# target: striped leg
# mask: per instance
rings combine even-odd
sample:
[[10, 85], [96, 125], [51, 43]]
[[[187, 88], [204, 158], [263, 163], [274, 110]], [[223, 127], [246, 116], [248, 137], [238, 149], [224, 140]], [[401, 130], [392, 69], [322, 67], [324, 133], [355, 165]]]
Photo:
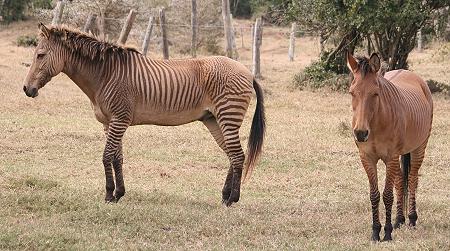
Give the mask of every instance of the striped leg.
[[[230, 159], [231, 165], [227, 175], [223, 190], [223, 201], [226, 206], [229, 206], [233, 203], [239, 201], [240, 195], [241, 178], [245, 156], [240, 143], [239, 133], [239, 129], [233, 130], [228, 134], [224, 135], [224, 139], [226, 144], [227, 149], [227, 153]], [[226, 196], [229, 194], [228, 199]]]
[[[227, 150], [222, 132], [215, 118], [211, 115], [212, 116], [202, 121], [203, 123], [208, 129], [221, 149], [227, 154]], [[230, 166], [226, 179], [222, 192], [222, 200], [225, 204], [225, 201], [229, 198], [231, 191], [231, 183], [233, 175], [232, 169], [232, 165], [230, 164]], [[231, 159], [230, 158], [230, 163], [231, 163]]]
[[416, 209], [416, 192], [418, 184], [418, 172], [422, 164], [424, 157], [426, 145], [427, 141], [423, 145], [411, 152], [411, 166], [410, 173], [408, 179], [408, 184], [409, 192], [408, 190], [409, 204], [409, 214], [408, 212], [409, 224], [411, 226], [415, 226], [418, 217]]
[[[125, 120], [116, 119], [111, 121], [108, 127], [107, 140], [103, 156], [103, 162], [105, 170], [106, 184], [106, 191], [105, 202], [116, 202], [124, 195], [125, 191], [122, 172], [122, 145], [121, 141], [124, 134], [130, 123]], [[115, 183], [112, 172], [112, 167], [114, 168], [115, 176]]]
[[125, 188], [124, 183], [122, 170], [123, 160], [122, 146], [122, 142], [120, 142], [112, 163], [114, 171], [115, 180], [116, 188], [115, 186], [114, 196], [117, 202], [120, 198], [124, 196], [125, 192]]
[[[223, 202], [226, 206], [230, 206], [233, 202], [238, 202], [240, 197], [240, 191], [241, 179], [243, 167], [245, 156], [241, 146], [239, 134], [239, 129], [243, 119], [244, 113], [240, 113], [230, 112], [223, 112], [221, 116], [219, 115], [218, 123], [222, 132], [226, 149], [226, 152], [230, 160], [230, 168], [228, 172], [227, 177], [225, 181], [222, 193], [223, 197]], [[226, 116], [229, 114], [234, 115], [233, 117]]]
[[386, 221], [384, 229], [385, 233], [383, 241], [388, 241], [392, 240], [392, 233], [393, 227], [391, 221], [392, 209], [394, 197], [393, 194], [393, 189], [394, 183], [397, 177], [401, 176], [401, 172], [399, 162], [399, 156], [392, 157], [388, 162], [385, 162], [386, 166], [386, 173], [385, 186], [383, 194], [383, 201], [385, 206], [386, 214]]
[[379, 218], [379, 210], [378, 210], [380, 198], [380, 194], [378, 188], [377, 170], [376, 167], [377, 160], [372, 160], [362, 154], [361, 155], [361, 161], [363, 165], [369, 180], [370, 190], [370, 198], [372, 209], [372, 217], [373, 221], [372, 230], [372, 241], [379, 241], [380, 239], [379, 234], [381, 230], [381, 224]]

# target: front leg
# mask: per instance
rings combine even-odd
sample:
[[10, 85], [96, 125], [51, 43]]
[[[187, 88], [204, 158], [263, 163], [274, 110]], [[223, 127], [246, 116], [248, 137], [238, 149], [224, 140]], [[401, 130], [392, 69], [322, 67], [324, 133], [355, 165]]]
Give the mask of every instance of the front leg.
[[[122, 138], [125, 132], [129, 125], [128, 119], [122, 118], [118, 118], [112, 120], [108, 126], [107, 133], [107, 137], [106, 144], [103, 156], [103, 162], [105, 170], [106, 184], [106, 191], [105, 202], [116, 202], [124, 195], [125, 191], [122, 172], [122, 165], [123, 161], [122, 152]], [[114, 168], [115, 176], [115, 183], [112, 174], [112, 167]]]
[[372, 230], [372, 241], [379, 241], [380, 239], [379, 234], [381, 230], [381, 224], [379, 218], [379, 210], [378, 210], [380, 198], [380, 194], [378, 188], [377, 172], [376, 165], [378, 159], [369, 158], [366, 154], [362, 153], [360, 155], [362, 164], [363, 164], [365, 170], [369, 180], [370, 190], [370, 198], [372, 209], [372, 217], [373, 221]]
[[115, 181], [115, 188], [114, 195], [116, 202], [122, 197], [124, 196], [125, 192], [125, 188], [124, 184], [122, 167], [123, 163], [122, 142], [118, 145], [118, 150], [117, 150], [112, 163], [114, 171]]
[[386, 215], [385, 233], [383, 241], [388, 241], [392, 240], [392, 233], [393, 227], [391, 221], [392, 209], [394, 196], [393, 195], [393, 188], [395, 180], [399, 177], [401, 177], [401, 172], [399, 162], [399, 156], [395, 156], [386, 161], [385, 160], [386, 168], [386, 173], [385, 186], [383, 194], [383, 201], [385, 205]]

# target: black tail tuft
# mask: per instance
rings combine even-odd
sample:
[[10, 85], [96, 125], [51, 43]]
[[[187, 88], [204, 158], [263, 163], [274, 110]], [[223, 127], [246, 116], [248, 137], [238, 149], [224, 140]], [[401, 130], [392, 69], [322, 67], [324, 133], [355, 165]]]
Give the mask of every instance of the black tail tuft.
[[253, 86], [256, 92], [257, 102], [255, 111], [252, 122], [248, 144], [247, 151], [248, 151], [247, 160], [244, 169], [242, 178], [244, 182], [248, 175], [249, 177], [253, 170], [257, 160], [261, 152], [264, 139], [265, 129], [265, 119], [264, 102], [263, 91], [260, 85], [253, 79]]
[[401, 156], [402, 177], [403, 183], [403, 200], [404, 210], [404, 215], [407, 215], [408, 209], [407, 211], [408, 195], [408, 179], [410, 171], [411, 154], [409, 153], [408, 153]]

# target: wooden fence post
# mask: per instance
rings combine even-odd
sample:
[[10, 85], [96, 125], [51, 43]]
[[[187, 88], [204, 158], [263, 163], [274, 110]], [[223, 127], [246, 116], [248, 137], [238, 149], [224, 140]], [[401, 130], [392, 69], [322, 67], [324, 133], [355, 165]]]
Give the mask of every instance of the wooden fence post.
[[230, 7], [229, 0], [222, 0], [222, 13], [224, 25], [224, 29], [226, 44], [226, 51], [227, 57], [231, 58], [233, 57], [232, 32], [231, 28], [230, 11]]
[[85, 24], [83, 28], [83, 32], [86, 32], [87, 33], [92, 30], [93, 24], [95, 21], [97, 17], [97, 14], [95, 14], [91, 13], [88, 17]]
[[232, 50], [232, 58], [236, 60], [239, 58], [239, 57], [236, 44], [236, 31], [232, 21], [233, 20], [232, 15], [233, 14], [230, 14], [231, 32]]
[[244, 35], [243, 28], [241, 25], [240, 29], [241, 43], [241, 48], [245, 48], [244, 41]]
[[422, 40], [423, 42], [422, 35], [422, 29], [420, 28], [417, 33], [417, 48], [419, 52], [422, 52], [423, 48], [422, 47]]
[[97, 24], [99, 32], [99, 38], [104, 41], [106, 40], [105, 27], [105, 14], [104, 10], [101, 10], [100, 12], [100, 16], [101, 17], [97, 18]]
[[296, 23], [292, 23], [290, 38], [289, 50], [288, 54], [289, 58], [290, 61], [294, 61], [295, 51], [295, 43], [296, 27]]
[[251, 47], [252, 57], [252, 61], [253, 63], [254, 53], [254, 43], [255, 31], [255, 27], [253, 23], [251, 26]]
[[54, 10], [54, 15], [52, 21], [52, 25], [56, 26], [61, 24], [62, 16], [65, 3], [66, 2], [59, 0], [61, 1], [57, 1], [57, 4]]
[[118, 44], [122, 44], [123, 45], [126, 43], [127, 39], [132, 27], [134, 21], [136, 17], [137, 13], [136, 11], [132, 9], [129, 13], [125, 21], [123, 26], [119, 37]]
[[196, 58], [197, 42], [197, 4], [196, 0], [192, 0], [191, 5], [192, 12], [191, 13], [191, 29], [192, 33], [191, 48], [191, 53], [192, 57]]
[[262, 44], [262, 21], [261, 17], [256, 19], [254, 36], [253, 55], [253, 68], [252, 72], [255, 78], [261, 78], [260, 63], [260, 47]]
[[154, 17], [152, 16], [150, 16], [148, 25], [146, 31], [142, 47], [142, 53], [145, 57], [147, 55], [148, 51], [148, 49], [152, 33], [154, 21]]
[[161, 31], [162, 35], [162, 42], [163, 48], [162, 46], [164, 60], [165, 59], [169, 59], [169, 52], [167, 36], [167, 27], [165, 17], [165, 9], [163, 8], [161, 8], [159, 12], [160, 22]]

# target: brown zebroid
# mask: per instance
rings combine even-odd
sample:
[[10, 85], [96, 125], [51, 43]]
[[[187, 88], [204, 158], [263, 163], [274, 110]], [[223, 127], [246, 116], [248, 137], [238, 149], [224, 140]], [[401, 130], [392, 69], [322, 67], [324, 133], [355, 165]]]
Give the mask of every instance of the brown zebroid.
[[[222, 192], [223, 202], [228, 206], [239, 200], [241, 179], [251, 172], [261, 151], [265, 128], [265, 120], [262, 89], [247, 68], [240, 63], [225, 57], [210, 57], [201, 59], [179, 60], [154, 60], [147, 58], [135, 50], [100, 41], [86, 34], [63, 27], [47, 27], [40, 23], [40, 41], [35, 51], [34, 58], [23, 88], [26, 94], [31, 97], [36, 97], [39, 90], [53, 77], [62, 72], [68, 75], [89, 98], [93, 106], [96, 119], [104, 125], [107, 140], [103, 156], [103, 161], [106, 179], [106, 202], [118, 201], [125, 193], [122, 171], [122, 138], [129, 125], [149, 124], [174, 126], [200, 120], [207, 127], [219, 146], [229, 156], [230, 166]], [[252, 122], [248, 144], [248, 157], [244, 168], [245, 156], [240, 143], [239, 130], [250, 101], [254, 89], [257, 97], [256, 110]]]
[[[352, 96], [353, 119], [352, 124], [354, 137], [360, 154], [361, 161], [367, 174], [370, 185], [370, 198], [372, 206], [373, 226], [372, 239], [376, 241], [380, 240], [379, 234], [381, 229], [378, 210], [380, 198], [377, 181], [377, 163], [380, 159], [386, 164], [386, 175], [383, 199], [386, 210], [386, 219], [384, 240], [391, 240], [393, 227], [391, 223], [391, 212], [393, 201], [393, 187], [395, 187], [397, 198], [397, 215], [394, 227], [398, 229], [405, 221], [404, 211], [409, 203], [408, 217], [410, 226], [415, 226], [417, 220], [416, 201], [416, 191], [418, 183], [418, 172], [423, 160], [426, 146], [430, 135], [433, 113], [433, 105], [430, 91], [426, 83], [418, 75], [406, 70], [396, 70], [388, 72], [383, 76], [378, 72], [380, 68], [380, 60], [377, 54], [372, 54], [370, 59], [363, 57], [354, 58], [351, 54], [347, 54], [347, 64], [354, 77], [350, 89]], [[400, 165], [400, 157], [401, 155], [402, 169]]]

